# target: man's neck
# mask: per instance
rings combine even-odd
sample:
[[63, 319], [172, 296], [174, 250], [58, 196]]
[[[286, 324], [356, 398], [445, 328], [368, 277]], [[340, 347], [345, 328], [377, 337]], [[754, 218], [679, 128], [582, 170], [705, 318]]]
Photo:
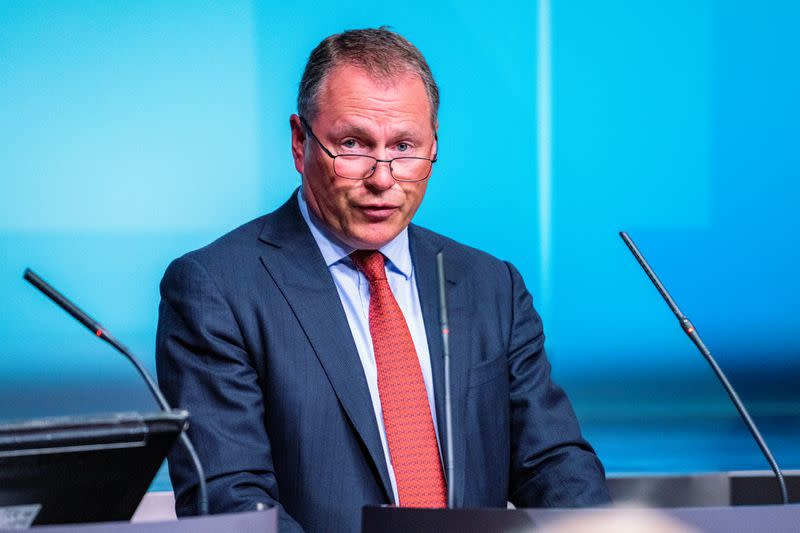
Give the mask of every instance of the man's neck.
[[[330, 266], [348, 256], [357, 249], [340, 240], [310, 209], [304, 197], [302, 186], [297, 192], [297, 199], [302, 217], [306, 222], [325, 260], [326, 265]], [[377, 249], [385, 255], [393, 268], [401, 273], [407, 278], [411, 275], [413, 268], [411, 261], [408, 238], [408, 228], [406, 227], [394, 239]]]

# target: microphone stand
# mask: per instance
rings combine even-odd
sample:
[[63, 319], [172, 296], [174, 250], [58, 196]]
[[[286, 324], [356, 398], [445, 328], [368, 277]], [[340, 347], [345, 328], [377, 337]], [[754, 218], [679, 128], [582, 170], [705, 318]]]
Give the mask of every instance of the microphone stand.
[[446, 460], [445, 458], [448, 488], [447, 495], [448, 508], [454, 508], [454, 496], [453, 492], [454, 470], [452, 427], [452, 417], [450, 371], [449, 336], [449, 326], [445, 287], [445, 279], [443, 259], [443, 253], [439, 252], [436, 256], [440, 305], [440, 320], [443, 349], [445, 392]]
[[787, 490], [783, 475], [772, 454], [748, 412], [722, 370], [716, 362], [708, 348], [704, 344], [695, 328], [688, 318], [681, 312], [677, 305], [632, 240], [626, 232], [619, 232], [620, 236], [672, 311], [678, 320], [682, 329], [696, 346], [711, 367], [724, 388], [773, 471], [779, 484], [783, 504], [789, 504]]
[[[98, 337], [109, 344], [129, 360], [134, 366], [143, 379], [162, 410], [166, 412], [171, 411], [171, 407], [150, 375], [138, 359], [133, 355], [131, 351], [112, 336], [97, 322], [40, 277], [29, 268], [24, 271], [24, 279], [30, 283], [91, 331]], [[203, 515], [208, 515], [208, 501], [205, 474], [197, 453], [185, 431], [181, 431], [179, 439], [189, 455], [198, 476], [198, 514]]]

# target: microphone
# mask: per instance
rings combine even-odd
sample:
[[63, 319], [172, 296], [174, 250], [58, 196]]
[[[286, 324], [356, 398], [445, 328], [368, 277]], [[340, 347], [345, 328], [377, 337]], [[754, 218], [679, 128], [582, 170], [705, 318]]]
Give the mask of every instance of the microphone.
[[745, 424], [757, 443], [762, 453], [771, 467], [779, 484], [783, 504], [788, 504], [788, 496], [783, 474], [751, 417], [732, 386], [706, 346], [701, 339], [696, 329], [691, 322], [680, 310], [677, 305], [627, 233], [623, 231], [618, 233], [678, 320], [682, 329], [696, 346], [711, 367], [722, 384]]
[[[55, 289], [30, 269], [26, 268], [23, 278], [90, 330], [98, 337], [108, 343], [128, 359], [136, 368], [163, 411], [171, 411], [171, 407], [153, 379], [138, 359], [122, 344], [117, 340], [101, 325]], [[208, 514], [208, 502], [205, 475], [198, 456], [188, 436], [185, 431], [181, 431], [179, 439], [189, 454], [197, 474], [199, 482], [198, 489], [198, 512], [202, 515]]]
[[454, 508], [454, 495], [452, 490], [454, 478], [454, 466], [452, 432], [452, 418], [450, 372], [449, 337], [449, 325], [447, 309], [443, 255], [442, 251], [436, 254], [440, 311], [440, 320], [443, 349], [445, 394], [446, 459], [445, 457], [448, 487], [447, 496], [448, 508]]

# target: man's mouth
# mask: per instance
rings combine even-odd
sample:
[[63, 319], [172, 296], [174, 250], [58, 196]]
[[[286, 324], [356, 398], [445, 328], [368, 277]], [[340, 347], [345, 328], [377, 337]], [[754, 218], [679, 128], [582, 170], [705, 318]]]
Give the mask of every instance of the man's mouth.
[[388, 219], [400, 207], [387, 204], [375, 204], [371, 205], [359, 205], [355, 207], [366, 217], [368, 221], [378, 222]]

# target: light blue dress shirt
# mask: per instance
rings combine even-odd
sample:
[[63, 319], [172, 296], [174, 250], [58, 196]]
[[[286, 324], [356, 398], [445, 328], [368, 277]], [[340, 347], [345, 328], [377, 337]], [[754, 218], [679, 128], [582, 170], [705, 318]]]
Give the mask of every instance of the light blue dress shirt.
[[[377, 371], [369, 325], [369, 284], [363, 273], [358, 271], [349, 256], [355, 249], [339, 241], [309, 209], [303, 197], [301, 188], [297, 195], [301, 214], [309, 227], [333, 278], [355, 342], [367, 382], [384, 451], [395, 502], [399, 504], [398, 492], [387, 442], [378, 387]], [[387, 279], [408, 326], [419, 360], [435, 431], [437, 427], [431, 364], [425, 328], [409, 246], [408, 230], [406, 227], [400, 234], [378, 250], [386, 257]]]

